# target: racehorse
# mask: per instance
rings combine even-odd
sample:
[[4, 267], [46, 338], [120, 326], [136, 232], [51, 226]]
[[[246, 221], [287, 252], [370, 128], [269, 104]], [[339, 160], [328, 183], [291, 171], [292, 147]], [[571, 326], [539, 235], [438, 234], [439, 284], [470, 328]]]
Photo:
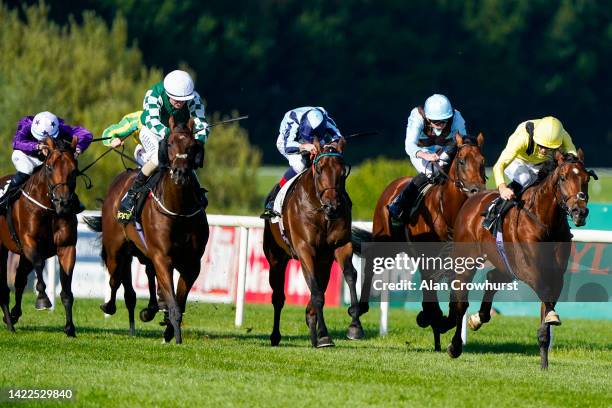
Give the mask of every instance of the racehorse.
[[[483, 212], [498, 195], [496, 191], [483, 192], [469, 198], [459, 212], [455, 226], [454, 243], [470, 243], [455, 250], [453, 256], [485, 256], [496, 267], [487, 273], [488, 282], [511, 282], [513, 276], [529, 285], [541, 301], [541, 324], [538, 330], [538, 337], [542, 369], [548, 368], [548, 350], [550, 342], [550, 326], [562, 324], [554, 308], [563, 287], [563, 278], [571, 251], [571, 235], [567, 217], [571, 217], [576, 226], [585, 225], [588, 212], [588, 183], [591, 176], [597, 178], [593, 171], [585, 169], [583, 152], [579, 149], [578, 156], [557, 154], [540, 172], [537, 182], [522, 194], [521, 205], [513, 207], [504, 217], [502, 230], [505, 247], [511, 249], [505, 256], [497, 250], [494, 238], [490, 232], [481, 226]], [[456, 358], [462, 354], [461, 323], [468, 306], [466, 289], [451, 292], [451, 302], [449, 306], [448, 326], [457, 328], [447, 351], [451, 357]], [[476, 329], [490, 320], [490, 311], [495, 290], [487, 290], [484, 295], [479, 313], [470, 317], [470, 326]], [[460, 283], [471, 282], [475, 273], [474, 269], [455, 275]], [[545, 247], [544, 242], [552, 243]]]
[[[447, 174], [443, 172], [444, 182], [433, 185], [425, 195], [420, 208], [407, 224], [399, 228], [392, 226], [387, 207], [411, 179], [411, 177], [401, 177], [391, 182], [382, 193], [377, 202], [373, 217], [373, 226], [371, 234], [359, 229], [354, 229], [353, 238], [355, 243], [361, 241], [384, 242], [444, 242], [452, 239], [452, 229], [459, 210], [468, 197], [485, 189], [485, 160], [481, 150], [485, 138], [481, 132], [475, 139], [468, 136], [462, 137], [458, 132], [455, 136], [457, 151], [451, 163]], [[421, 328], [432, 327], [435, 351], [441, 351], [440, 336], [442, 332], [443, 314], [438, 303], [436, 291], [429, 287], [423, 289], [422, 311], [417, 315], [417, 323]], [[373, 276], [371, 267], [366, 264], [359, 308], [360, 313], [366, 313], [369, 308], [368, 302]], [[422, 280], [434, 280], [434, 272], [421, 267]]]
[[[134, 311], [136, 303], [136, 295], [132, 285], [131, 267], [132, 255], [146, 266], [150, 284], [150, 297], [149, 306], [141, 312], [141, 319], [145, 321], [151, 320], [157, 311], [152, 273], [154, 269], [159, 289], [159, 293], [167, 308], [164, 337], [167, 343], [174, 337], [177, 344], [182, 343], [181, 324], [188, 294], [200, 271], [200, 263], [209, 235], [209, 228], [205, 212], [196, 190], [199, 186], [193, 173], [196, 142], [193, 135], [193, 118], [187, 125], [175, 123], [171, 116], [169, 123], [170, 131], [166, 146], [160, 146], [161, 152], [167, 148], [169, 166], [164, 165], [160, 158], [159, 179], [155, 185], [145, 192], [148, 196], [140, 214], [140, 220], [124, 225], [118, 222], [115, 217], [121, 200], [137, 173], [129, 170], [117, 176], [111, 185], [103, 205], [101, 217], [88, 217], [86, 221], [92, 229], [102, 233], [102, 258], [110, 274], [111, 299], [99, 307], [106, 314], [116, 313], [116, 293], [120, 285], [124, 285], [124, 296], [129, 315], [130, 335], [135, 333]], [[173, 275], [174, 268], [180, 273], [176, 294], [174, 290]]]
[[[64, 332], [71, 337], [75, 337], [75, 328], [72, 317], [73, 297], [71, 285], [76, 256], [77, 226], [77, 219], [71, 208], [75, 192], [78, 167], [74, 154], [77, 141], [75, 136], [71, 142], [59, 139], [48, 138], [44, 141], [47, 153], [43, 163], [32, 175], [23, 187], [20, 197], [8, 207], [6, 214], [0, 216], [0, 299], [5, 323], [11, 332], [22, 314], [21, 301], [27, 281], [27, 276], [33, 268], [37, 278], [36, 289], [38, 293], [35, 307], [40, 310], [50, 308], [51, 302], [45, 292], [46, 286], [42, 275], [46, 259], [57, 255], [59, 260], [60, 278], [62, 289], [60, 296], [65, 309], [66, 317]], [[7, 263], [8, 251], [21, 255], [15, 278], [15, 305], [9, 313], [8, 308], [10, 295], [7, 283]], [[4, 185], [9, 176], [0, 179], [0, 184]]]
[[280, 318], [285, 299], [284, 287], [285, 281], [285, 272], [288, 261], [293, 258], [300, 261], [305, 279], [312, 296], [306, 308], [306, 323], [309, 329], [311, 343], [314, 348], [334, 346], [325, 324], [323, 311], [325, 291], [328, 285], [332, 263], [335, 259], [342, 269], [344, 277], [350, 289], [351, 306], [347, 309], [352, 319], [346, 335], [351, 339], [361, 339], [364, 334], [359, 317], [356, 284], [357, 275], [352, 263], [351, 222], [351, 203], [345, 188], [345, 181], [351, 169], [345, 162], [343, 155], [345, 139], [339, 141], [322, 146], [317, 139], [314, 143], [316, 154], [309, 168], [299, 175], [284, 203], [282, 213], [284, 232], [280, 230], [279, 223], [272, 223], [266, 219], [264, 234], [263, 249], [270, 266], [269, 281], [273, 291], [272, 298], [274, 309], [274, 325], [270, 338], [272, 346], [277, 346], [281, 341]]

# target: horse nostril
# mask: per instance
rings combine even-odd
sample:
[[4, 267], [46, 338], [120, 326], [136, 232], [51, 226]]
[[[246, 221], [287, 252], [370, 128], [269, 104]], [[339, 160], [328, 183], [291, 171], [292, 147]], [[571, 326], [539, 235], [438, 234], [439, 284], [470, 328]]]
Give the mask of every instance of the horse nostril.
[[480, 190], [477, 188], [472, 188], [470, 191], [470, 193], [474, 194], [478, 192]]

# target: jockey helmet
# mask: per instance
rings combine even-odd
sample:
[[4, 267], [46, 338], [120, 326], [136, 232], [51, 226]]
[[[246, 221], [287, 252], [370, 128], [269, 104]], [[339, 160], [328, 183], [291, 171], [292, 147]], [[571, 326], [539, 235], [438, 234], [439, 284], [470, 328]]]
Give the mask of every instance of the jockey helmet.
[[56, 138], [59, 133], [59, 121], [56, 115], [46, 111], [37, 114], [33, 119], [31, 129], [31, 133], [37, 140], [42, 141], [47, 137]]
[[175, 70], [166, 75], [163, 83], [166, 94], [171, 98], [178, 101], [186, 101], [194, 98], [194, 84], [192, 78], [187, 72], [180, 70]]
[[550, 116], [542, 118], [538, 121], [534, 128], [533, 140], [539, 145], [552, 149], [560, 148], [563, 138], [563, 127], [561, 123], [557, 118]]
[[432, 120], [444, 120], [448, 119], [452, 117], [454, 112], [450, 102], [446, 96], [439, 94], [434, 94], [428, 98], [425, 102], [424, 108], [424, 112], [427, 119]]
[[320, 139], [324, 137], [326, 128], [327, 120], [326, 116], [321, 110], [317, 109], [312, 109], [304, 115], [300, 124], [300, 134], [304, 137], [308, 139], [312, 139], [316, 137]]

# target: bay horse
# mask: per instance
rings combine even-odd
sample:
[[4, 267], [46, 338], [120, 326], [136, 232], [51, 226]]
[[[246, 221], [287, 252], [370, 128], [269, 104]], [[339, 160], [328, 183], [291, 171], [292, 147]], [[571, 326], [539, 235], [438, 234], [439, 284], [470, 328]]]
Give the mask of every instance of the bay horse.
[[[23, 186], [20, 197], [8, 207], [7, 212], [0, 217], [0, 301], [4, 319], [9, 331], [14, 332], [14, 325], [22, 315], [22, 297], [27, 281], [28, 274], [34, 269], [37, 277], [36, 289], [38, 293], [35, 307], [40, 310], [50, 308], [52, 304], [45, 291], [46, 287], [43, 277], [43, 271], [46, 259], [57, 255], [59, 260], [61, 289], [60, 296], [65, 309], [66, 319], [64, 331], [68, 337], [75, 337], [76, 333], [72, 315], [74, 297], [71, 288], [72, 276], [76, 259], [77, 225], [77, 218], [71, 208], [76, 186], [76, 178], [79, 173], [77, 161], [74, 156], [77, 138], [73, 137], [71, 142], [59, 139], [46, 138], [44, 142], [47, 148], [47, 154], [41, 166], [37, 168]], [[10, 293], [7, 283], [7, 263], [8, 251], [19, 254], [20, 258], [15, 277], [15, 306], [8, 312]], [[2, 185], [8, 180], [9, 176], [4, 176], [0, 181]]]
[[[541, 302], [541, 323], [537, 333], [540, 351], [541, 369], [548, 368], [548, 350], [550, 342], [550, 326], [562, 324], [554, 308], [563, 287], [563, 276], [566, 270], [571, 250], [571, 234], [567, 216], [571, 217], [576, 227], [585, 225], [588, 212], [588, 183], [591, 176], [597, 178], [593, 171], [585, 169], [583, 152], [579, 148], [577, 156], [558, 153], [540, 172], [537, 183], [526, 189], [521, 196], [522, 204], [511, 208], [504, 217], [502, 230], [505, 247], [513, 249], [506, 254], [506, 262], [497, 250], [493, 235], [481, 226], [482, 214], [498, 195], [498, 191], [486, 191], [470, 197], [459, 212], [454, 231], [454, 243], [462, 243], [454, 251], [454, 256], [486, 256], [495, 268], [487, 273], [488, 282], [511, 282], [514, 277], [524, 282], [533, 289]], [[453, 290], [451, 294], [449, 309], [448, 325], [457, 329], [447, 350], [450, 357], [457, 358], [462, 354], [461, 323], [469, 304], [467, 290]], [[479, 313], [471, 317], [470, 324], [474, 329], [489, 321], [494, 290], [487, 290], [484, 295]], [[460, 283], [471, 282], [476, 270], [469, 270], [455, 277]], [[542, 243], [552, 243], [547, 251]]]
[[[377, 202], [373, 216], [372, 234], [354, 228], [353, 241], [392, 242], [445, 242], [452, 239], [452, 230], [460, 208], [469, 196], [485, 189], [485, 159], [482, 152], [484, 137], [481, 132], [476, 138], [460, 135], [458, 131], [455, 136], [457, 151], [451, 163], [447, 174], [443, 174], [444, 181], [432, 186], [426, 194], [418, 211], [409, 222], [398, 228], [392, 225], [387, 207], [413, 177], [401, 177], [391, 182], [382, 193]], [[441, 352], [440, 335], [443, 331], [443, 314], [439, 305], [436, 291], [430, 288], [423, 288], [422, 310], [417, 316], [417, 324], [423, 328], [431, 326], [434, 337], [434, 349]], [[366, 264], [359, 309], [362, 314], [369, 310], [368, 302], [372, 283], [372, 268]], [[434, 272], [421, 268], [421, 276], [423, 280], [434, 280]]]
[[[209, 224], [196, 190], [199, 186], [193, 173], [196, 141], [193, 135], [193, 118], [186, 124], [176, 124], [172, 116], [169, 121], [170, 133], [167, 142], [163, 140], [159, 143], [167, 143], [169, 166], [164, 166], [160, 160], [159, 179], [148, 195], [140, 216], [141, 231], [134, 222], [124, 225], [118, 222], [115, 217], [121, 200], [131, 184], [136, 172], [128, 170], [117, 176], [109, 188], [102, 210], [101, 217], [89, 217], [85, 220], [92, 229], [102, 233], [102, 257], [110, 276], [109, 283], [111, 290], [110, 300], [100, 306], [102, 312], [113, 315], [116, 311], [116, 293], [120, 285], [124, 285], [124, 296], [129, 315], [130, 335], [135, 333], [134, 311], [136, 303], [136, 295], [132, 285], [131, 262], [134, 255], [146, 266], [150, 293], [149, 306], [141, 312], [141, 319], [146, 322], [153, 318], [158, 309], [155, 296], [153, 270], [157, 279], [161, 299], [166, 305], [164, 341], [169, 342], [174, 337], [177, 344], [182, 343], [181, 324], [188, 294], [200, 272], [200, 264], [209, 236]], [[173, 275], [175, 268], [180, 274], [175, 295]]]
[[316, 348], [334, 346], [325, 323], [323, 309], [325, 301], [325, 292], [329, 283], [330, 271], [334, 258], [342, 270], [350, 291], [351, 305], [348, 310], [352, 320], [347, 331], [347, 338], [352, 339], [361, 339], [364, 335], [359, 317], [356, 290], [357, 273], [352, 264], [351, 221], [351, 204], [345, 189], [345, 181], [351, 169], [344, 161], [345, 139], [322, 146], [318, 140], [314, 141], [316, 153], [309, 169], [297, 176], [291, 191], [283, 205], [282, 220], [284, 227], [284, 239], [278, 223], [265, 222], [263, 245], [264, 252], [270, 266], [269, 282], [273, 291], [272, 302], [274, 309], [274, 322], [270, 340], [272, 346], [277, 346], [281, 341], [280, 318], [285, 299], [284, 287], [286, 266], [290, 259], [298, 259], [311, 294], [305, 313], [312, 346]]

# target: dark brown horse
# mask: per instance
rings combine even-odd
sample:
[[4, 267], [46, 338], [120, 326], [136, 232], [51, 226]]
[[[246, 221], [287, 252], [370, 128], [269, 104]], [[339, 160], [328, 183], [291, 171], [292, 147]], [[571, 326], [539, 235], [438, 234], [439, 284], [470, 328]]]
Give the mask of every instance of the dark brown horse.
[[[193, 134], [193, 119], [186, 125], [180, 124], [175, 126], [174, 119], [170, 118], [171, 133], [167, 141], [168, 156], [170, 165], [166, 168], [160, 165], [160, 179], [150, 193], [140, 216], [142, 228], [139, 232], [134, 222], [123, 226], [115, 217], [119, 204], [136, 174], [133, 170], [122, 173], [111, 184], [103, 206], [101, 219], [90, 218], [86, 220], [92, 229], [102, 232], [102, 256], [110, 275], [111, 299], [99, 307], [107, 314], [114, 314], [116, 310], [116, 293], [120, 285], [124, 286], [126, 306], [129, 314], [130, 334], [134, 334], [134, 311], [136, 303], [136, 295], [132, 285], [131, 267], [132, 255], [137, 256], [141, 263], [146, 265], [150, 284], [153, 280], [152, 271], [156, 274], [160, 297], [167, 306], [166, 329], [163, 337], [167, 343], [174, 337], [177, 344], [182, 342], [181, 323], [189, 291], [200, 273], [200, 261], [205, 249], [209, 234], [207, 218], [196, 190], [199, 186], [193, 173], [195, 140]], [[141, 312], [142, 320], [151, 320], [157, 310], [154, 285], [150, 285], [150, 299], [148, 308]], [[173, 277], [174, 268], [180, 273], [175, 296]]]
[[[401, 228], [392, 227], [387, 207], [411, 179], [411, 177], [402, 177], [391, 182], [385, 189], [378, 200], [373, 217], [373, 227], [371, 237], [367, 233], [365, 240], [376, 242], [445, 242], [451, 239], [452, 228], [460, 208], [469, 196], [485, 189], [485, 160], [481, 149], [485, 139], [481, 132], [476, 139], [463, 137], [458, 132], [455, 136], [457, 152], [450, 166], [447, 176], [442, 183], [432, 186], [425, 196], [420, 209], [410, 221]], [[417, 315], [417, 324], [424, 328], [429, 326], [433, 329], [435, 350], [440, 352], [440, 335], [442, 331], [443, 315], [438, 303], [436, 290], [423, 289], [423, 310]], [[372, 269], [366, 265], [365, 274], [359, 308], [361, 313], [367, 312], [369, 295], [372, 282]], [[422, 279], [431, 280], [435, 271], [421, 270]]]
[[326, 326], [323, 312], [325, 291], [328, 285], [332, 263], [335, 259], [342, 269], [350, 290], [351, 304], [349, 310], [352, 320], [346, 335], [351, 339], [363, 338], [363, 330], [359, 318], [356, 289], [356, 281], [357, 275], [352, 263], [351, 222], [351, 204], [345, 189], [345, 181], [350, 169], [344, 164], [343, 153], [346, 141], [342, 139], [338, 142], [321, 147], [318, 141], [314, 141], [317, 152], [310, 169], [298, 176], [292, 191], [285, 201], [282, 212], [282, 218], [288, 243], [284, 242], [278, 223], [265, 222], [263, 249], [270, 266], [269, 281], [273, 291], [272, 298], [274, 309], [274, 326], [270, 338], [272, 346], [277, 346], [281, 340], [280, 327], [280, 318], [285, 299], [284, 287], [286, 265], [291, 258], [299, 259], [306, 282], [311, 292], [311, 298], [306, 310], [306, 322], [309, 328], [311, 342], [313, 347], [325, 347], [334, 345]]
[[[72, 318], [73, 296], [71, 288], [72, 276], [76, 258], [77, 218], [71, 210], [71, 204], [75, 191], [78, 166], [74, 154], [77, 141], [76, 136], [71, 143], [60, 140], [56, 141], [48, 137], [45, 141], [48, 152], [42, 165], [32, 175], [23, 187], [21, 195], [9, 208], [6, 215], [0, 216], [0, 299], [5, 321], [10, 331], [14, 331], [13, 325], [17, 322], [22, 314], [21, 304], [23, 292], [27, 282], [27, 276], [32, 269], [36, 271], [38, 296], [36, 302], [36, 309], [45, 309], [51, 307], [51, 303], [45, 292], [46, 286], [43, 279], [44, 262], [48, 258], [57, 255], [59, 260], [62, 302], [65, 308], [66, 320], [64, 331], [68, 336], [75, 337], [75, 328]], [[8, 313], [9, 297], [9, 289], [7, 285], [7, 262], [8, 250], [21, 255], [15, 278], [15, 306]], [[14, 224], [15, 238], [11, 233], [8, 222]], [[2, 185], [8, 177], [3, 177], [0, 181]]]
[[[585, 169], [583, 162], [583, 153], [579, 149], [578, 156], [557, 154], [553, 163], [557, 167], [540, 173], [540, 181], [525, 191], [521, 198], [523, 205], [511, 209], [506, 215], [503, 222], [503, 237], [507, 251], [508, 269], [501, 254], [497, 251], [492, 234], [481, 226], [482, 213], [498, 195], [497, 191], [488, 191], [470, 197], [460, 211], [454, 229], [455, 250], [454, 256], [485, 256], [496, 267], [487, 274], [488, 282], [510, 282], [514, 276], [530, 286], [541, 301], [541, 323], [538, 333], [542, 369], [548, 367], [548, 349], [550, 342], [550, 326], [562, 324], [554, 308], [563, 287], [563, 278], [571, 251], [571, 235], [567, 218], [568, 214], [577, 227], [586, 224], [589, 180], [594, 173]], [[452, 291], [448, 325], [457, 328], [448, 350], [449, 355], [454, 358], [462, 354], [461, 323], [468, 306], [466, 290]], [[495, 290], [486, 291], [479, 314], [473, 317], [471, 325], [479, 325], [490, 320], [491, 305]], [[475, 269], [455, 276], [459, 282], [472, 282]]]

